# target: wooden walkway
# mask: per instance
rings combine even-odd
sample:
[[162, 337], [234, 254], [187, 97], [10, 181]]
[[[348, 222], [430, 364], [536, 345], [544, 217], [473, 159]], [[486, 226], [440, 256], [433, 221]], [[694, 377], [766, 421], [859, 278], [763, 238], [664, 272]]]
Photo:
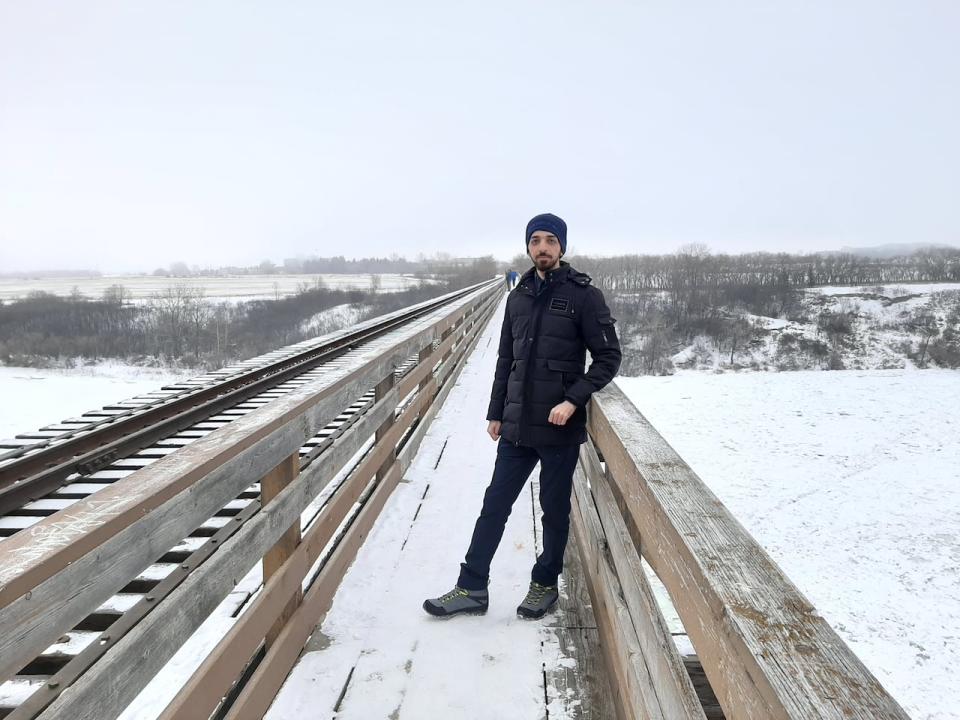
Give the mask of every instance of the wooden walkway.
[[560, 610], [538, 622], [518, 619], [515, 608], [526, 592], [530, 571], [540, 547], [537, 469], [516, 504], [491, 571], [491, 607], [486, 616], [440, 620], [427, 616], [420, 607], [424, 599], [449, 590], [455, 582], [494, 463], [497, 445], [486, 436], [484, 419], [495, 360], [499, 322], [492, 321], [427, 434], [414, 462], [393, 494], [338, 591], [331, 610], [313, 637], [267, 715], [272, 720], [307, 716], [346, 719], [443, 717], [449, 720], [461, 718], [611, 718], [605, 676], [591, 647], [597, 641], [597, 631], [586, 590], [578, 583], [578, 554], [569, 547]]

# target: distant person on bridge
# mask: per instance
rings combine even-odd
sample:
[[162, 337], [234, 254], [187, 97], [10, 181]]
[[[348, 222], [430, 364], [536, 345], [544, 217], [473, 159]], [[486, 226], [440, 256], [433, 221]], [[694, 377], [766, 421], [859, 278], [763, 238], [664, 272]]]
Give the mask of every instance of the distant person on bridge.
[[[543, 549], [532, 569], [529, 591], [516, 610], [522, 618], [540, 618], [554, 606], [559, 597], [557, 585], [568, 537], [573, 475], [582, 443], [586, 442], [586, 406], [591, 396], [615, 378], [621, 362], [620, 344], [602, 292], [591, 284], [591, 278], [560, 259], [566, 251], [567, 224], [554, 214], [541, 214], [529, 221], [525, 236], [526, 250], [534, 264], [508, 295], [488, 413], [488, 435], [498, 443], [496, 464], [455, 588], [444, 595], [426, 600], [422, 606], [430, 615], [446, 617], [462, 613], [486, 613], [488, 606], [489, 569], [513, 505], [534, 468], [540, 462], [540, 503], [542, 511]], [[584, 372], [586, 349], [592, 354], [589, 370]]]

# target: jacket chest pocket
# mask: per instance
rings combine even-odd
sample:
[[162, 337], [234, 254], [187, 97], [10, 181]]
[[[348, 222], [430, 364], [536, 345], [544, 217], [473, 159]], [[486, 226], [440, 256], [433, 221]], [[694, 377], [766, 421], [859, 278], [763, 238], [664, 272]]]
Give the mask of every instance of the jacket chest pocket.
[[572, 319], [576, 319], [576, 309], [572, 298], [562, 295], [555, 295], [550, 297], [547, 305], [546, 312], [552, 316], [566, 317]]

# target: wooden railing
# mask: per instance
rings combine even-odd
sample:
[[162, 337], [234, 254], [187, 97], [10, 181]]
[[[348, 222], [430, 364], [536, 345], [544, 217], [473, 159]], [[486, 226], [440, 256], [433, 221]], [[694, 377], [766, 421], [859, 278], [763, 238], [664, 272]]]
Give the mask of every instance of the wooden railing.
[[[480, 333], [502, 296], [502, 283], [493, 283], [452, 304], [446, 313], [430, 315], [355, 351], [353, 361], [335, 364], [317, 380], [275, 400], [8, 539], [0, 547], [0, 680], [11, 676], [232, 499], [259, 480], [262, 504], [196, 567], [184, 567], [185, 577], [159, 602], [147, 594], [142, 619], [119, 638], [106, 631], [99, 640], [105, 654], [66, 688], [51, 682], [10, 716], [102, 720], [118, 716], [252, 568], [262, 562], [264, 583], [260, 591], [162, 714], [162, 718], [205, 718], [215, 711], [227, 719], [258, 718], [266, 711], [309, 636], [328, 609], [337, 586], [412, 457]], [[304, 443], [373, 387], [375, 399], [356, 421], [334, 438], [316, 460], [300, 470], [299, 450]], [[301, 533], [300, 515], [355, 455], [369, 444], [369, 450], [329, 497], [312, 524]], [[399, 378], [394, 370], [414, 356], [417, 361]]]
[[586, 575], [619, 718], [682, 720], [704, 717], [704, 713], [640, 562], [642, 554], [668, 592], [727, 720], [812, 720], [817, 719], [908, 720], [908, 716], [750, 535], [614, 384], [594, 395], [589, 412], [589, 441], [583, 447], [575, 479], [571, 531]]

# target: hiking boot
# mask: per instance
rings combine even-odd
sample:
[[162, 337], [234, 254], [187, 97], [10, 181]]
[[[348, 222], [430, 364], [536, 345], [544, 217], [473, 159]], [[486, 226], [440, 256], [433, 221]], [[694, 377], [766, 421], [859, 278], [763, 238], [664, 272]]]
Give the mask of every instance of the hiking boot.
[[547, 586], [531, 581], [527, 595], [517, 608], [518, 616], [529, 619], [537, 619], [542, 617], [556, 605], [559, 595], [557, 585]]
[[437, 598], [428, 599], [423, 603], [423, 607], [426, 612], [437, 617], [448, 617], [458, 614], [485, 614], [488, 608], [488, 590], [468, 590], [455, 585], [453, 590]]

